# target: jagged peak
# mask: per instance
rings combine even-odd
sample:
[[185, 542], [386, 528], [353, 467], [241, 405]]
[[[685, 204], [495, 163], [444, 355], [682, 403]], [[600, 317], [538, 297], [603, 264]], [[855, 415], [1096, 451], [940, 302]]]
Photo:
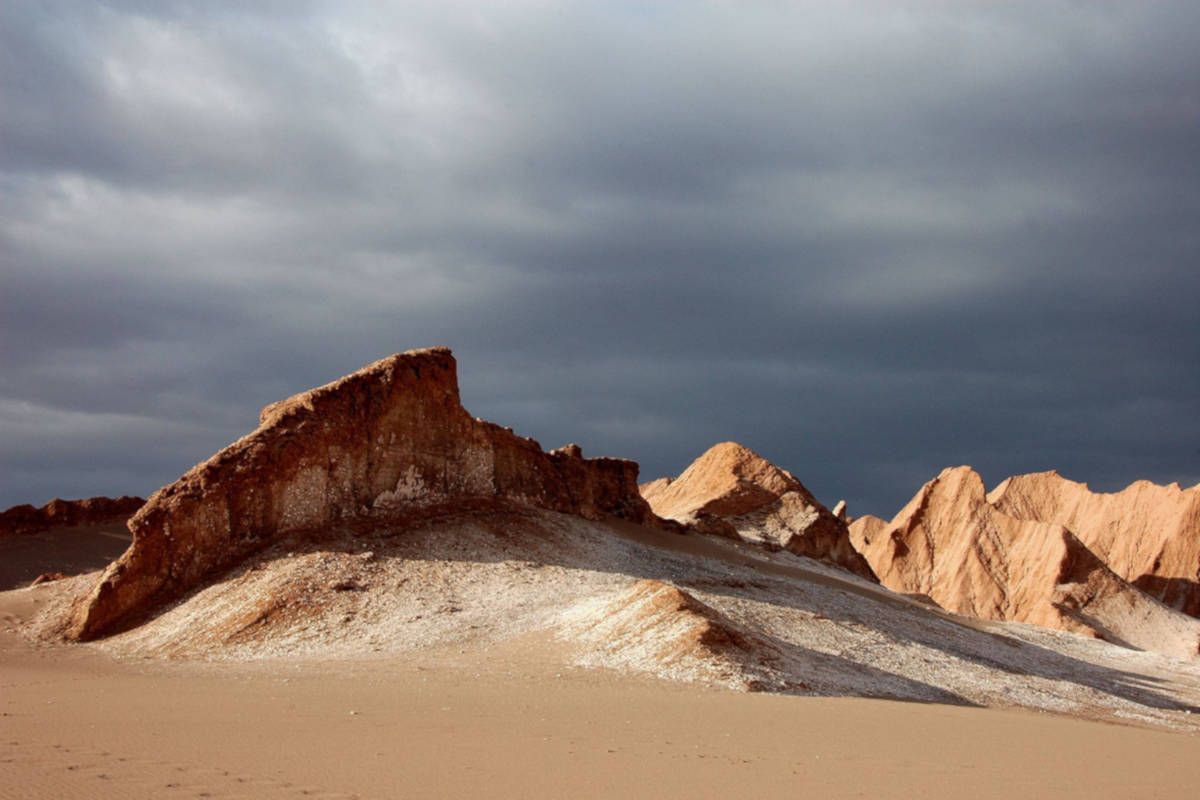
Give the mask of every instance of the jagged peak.
[[1088, 483], [1074, 480], [1063, 476], [1059, 471], [1052, 469], [1038, 472], [1025, 473], [1011, 476], [1000, 482], [988, 495], [988, 500], [993, 503], [1000, 502], [1007, 492], [1013, 491], [1050, 490], [1057, 492], [1072, 491], [1083, 494], [1101, 497], [1118, 497], [1127, 493], [1134, 494], [1144, 492], [1161, 492], [1168, 495], [1196, 493], [1200, 496], [1200, 484], [1190, 488], [1183, 488], [1177, 480], [1163, 485], [1147, 479], [1136, 479], [1123, 488], [1109, 492], [1093, 490]]
[[748, 447], [732, 441], [725, 441], [712, 446], [694, 461], [674, 482], [681, 483], [699, 474], [712, 475], [726, 474], [776, 494], [796, 489], [801, 483], [788, 471], [776, 465]]
[[982, 476], [972, 467], [967, 464], [945, 468], [934, 478], [923, 485], [909, 505], [920, 502], [932, 494], [939, 494], [952, 491], [962, 491], [967, 493], [972, 499], [982, 503], [986, 501], [986, 488]]

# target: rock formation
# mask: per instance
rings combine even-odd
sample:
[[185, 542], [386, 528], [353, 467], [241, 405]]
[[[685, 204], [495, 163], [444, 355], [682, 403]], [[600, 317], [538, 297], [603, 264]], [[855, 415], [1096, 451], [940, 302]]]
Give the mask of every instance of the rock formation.
[[877, 537], [888, 525], [887, 521], [872, 515], [864, 515], [851, 520], [848, 525], [849, 536], [852, 546], [861, 554], [865, 554]]
[[144, 504], [145, 500], [139, 497], [122, 496], [117, 498], [95, 497], [79, 500], [64, 500], [56, 498], [40, 508], [27, 504], [14, 506], [0, 513], [0, 535], [7, 533], [31, 533], [57, 526], [74, 526], [93, 525], [125, 520]]
[[949, 468], [928, 484], [888, 523], [867, 516], [853, 522], [851, 536], [884, 585], [896, 591], [924, 595], [947, 610], [984, 619], [1018, 621], [1098, 636], [1118, 643], [1193, 658], [1200, 648], [1200, 624], [1147, 596], [1112, 571], [1068, 529], [1058, 524], [1018, 519], [989, 504], [981, 477], [968, 467]]
[[395, 354], [334, 382], [263, 408], [258, 428], [154, 494], [128, 524], [134, 538], [129, 550], [106, 570], [93, 591], [77, 606], [66, 634], [77, 639], [95, 638], [173, 599], [273, 541], [293, 532], [315, 531], [355, 520], [400, 521], [417, 509], [468, 501], [512, 502], [597, 519], [608, 514], [643, 523], [654, 518], [637, 489], [637, 464], [617, 459], [584, 459], [577, 445], [546, 453], [536, 441], [514, 435], [511, 430], [471, 417], [460, 403], [455, 360], [446, 347]]
[[871, 569], [850, 543], [846, 523], [827, 509], [791, 474], [737, 443], [725, 442], [712, 447], [694, 462], [677, 479], [664, 478], [641, 485], [642, 494], [657, 515], [688, 525], [702, 532], [714, 533], [781, 548], [797, 554], [835, 563], [867, 578], [873, 578]]
[[1001, 483], [987, 496], [990, 503], [1003, 512], [1018, 518], [1065, 525], [1115, 572], [1151, 596], [1192, 616], [1200, 616], [1200, 485], [1184, 490], [1177, 484], [1163, 486], [1140, 480], [1118, 493], [1091, 492], [1087, 485], [1066, 479], [1053, 471], [1011, 477]]

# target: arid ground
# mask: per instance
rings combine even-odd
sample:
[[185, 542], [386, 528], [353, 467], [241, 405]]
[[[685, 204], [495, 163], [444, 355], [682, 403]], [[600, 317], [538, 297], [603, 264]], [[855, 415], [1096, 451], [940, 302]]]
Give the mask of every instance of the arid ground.
[[[831, 696], [834, 686], [816, 695], [747, 693], [612, 667], [580, 667], [577, 642], [548, 630], [443, 636], [448, 642], [416, 650], [389, 646], [377, 653], [342, 652], [335, 657], [224, 659], [137, 657], [134, 646], [41, 644], [17, 633], [71, 587], [63, 581], [0, 593], [0, 798], [187, 797], [443, 797], [447, 796], [704, 797], [756, 796], [883, 797], [1187, 797], [1200, 779], [1200, 739], [1193, 733], [1082, 719], [1032, 710], [975, 707], [966, 702], [925, 702]], [[44, 572], [46, 549], [4, 550], [6, 568]], [[87, 567], [88, 535], [40, 533], [55, 543], [54, 558], [62, 558], [70, 535]], [[606, 547], [634, 554], [644, 545], [615, 535]], [[864, 664], [847, 660], [847, 680], [862, 680]], [[722, 547], [727, 543], [680, 539], [677, 544]], [[1075, 636], [1038, 632], [1076, 644], [1092, 644]], [[103, 548], [95, 549], [90, 567], [103, 564]], [[544, 589], [562, 590], [559, 578], [547, 578]], [[1156, 690], [1155, 681], [1144, 677], [1137, 689]], [[461, 598], [468, 578], [451, 587]]]

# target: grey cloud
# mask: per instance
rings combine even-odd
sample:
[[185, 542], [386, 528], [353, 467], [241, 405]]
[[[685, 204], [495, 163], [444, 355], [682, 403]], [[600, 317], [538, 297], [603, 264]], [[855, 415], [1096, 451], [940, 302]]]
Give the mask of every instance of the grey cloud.
[[1200, 12], [1190, 4], [1025, 3], [991, 7], [891, 3], [860, 7], [453, 5], [176, 3], [8, 4], [0, 16], [0, 505], [101, 492], [148, 492], [253, 425], [258, 407], [398, 349], [441, 342], [456, 347], [467, 408], [553, 445], [576, 439], [588, 450], [638, 458], [647, 476], [676, 471], [716, 439], [739, 439], [790, 468], [830, 503], [845, 495], [856, 510], [890, 513], [942, 465], [972, 462], [990, 479], [1048, 466], [1107, 488], [1141, 477], [1182, 481], [1200, 474], [1198, 240], [1193, 228], [1200, 206], [1200, 62], [1191, 40]]

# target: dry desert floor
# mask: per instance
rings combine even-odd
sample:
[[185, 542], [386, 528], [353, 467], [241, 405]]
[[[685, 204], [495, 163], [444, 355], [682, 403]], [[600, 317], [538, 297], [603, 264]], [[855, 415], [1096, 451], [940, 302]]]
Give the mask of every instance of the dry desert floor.
[[[865, 698], [741, 692], [699, 683], [670, 681], [646, 672], [580, 666], [572, 641], [545, 629], [421, 648], [323, 658], [210, 660], [137, 656], [138, 649], [39, 643], [19, 631], [64, 590], [52, 584], [0, 593], [0, 798], [214, 798], [631, 797], [1010, 798], [1172, 798], [1193, 796], [1200, 781], [1200, 738], [1193, 732], [1075, 718], [1044, 711]], [[103, 564], [108, 549], [99, 546], [92, 557]]]

